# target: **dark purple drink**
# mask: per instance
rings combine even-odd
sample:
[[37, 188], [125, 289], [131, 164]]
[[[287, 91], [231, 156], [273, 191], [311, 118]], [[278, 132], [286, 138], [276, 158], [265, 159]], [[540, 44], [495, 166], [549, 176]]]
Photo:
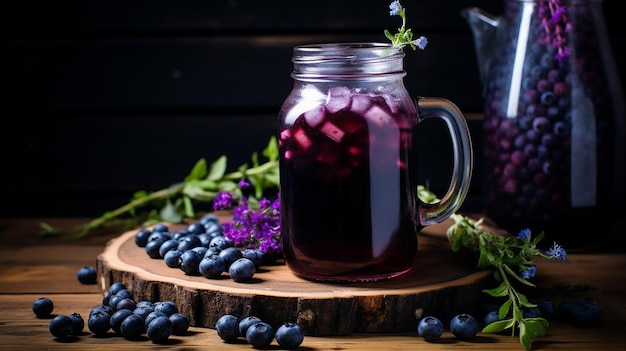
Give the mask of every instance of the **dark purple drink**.
[[391, 97], [379, 94], [357, 93], [345, 87], [331, 89], [328, 99], [299, 114], [300, 106], [287, 103], [283, 108], [286, 117], [281, 119], [279, 144], [281, 159], [281, 197], [282, 225], [286, 262], [295, 273], [310, 279], [345, 281], [366, 281], [392, 277], [408, 271], [412, 266], [417, 248], [417, 229], [414, 223], [416, 205], [411, 202], [415, 197], [409, 179], [412, 175], [407, 166], [413, 156], [411, 139], [417, 119], [416, 112], [412, 104], [391, 101]]

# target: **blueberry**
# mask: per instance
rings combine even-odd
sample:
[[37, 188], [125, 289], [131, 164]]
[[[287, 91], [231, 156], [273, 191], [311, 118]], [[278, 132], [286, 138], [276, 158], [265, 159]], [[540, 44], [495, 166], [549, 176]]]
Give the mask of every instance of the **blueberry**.
[[523, 318], [538, 318], [542, 317], [541, 314], [540, 310], [536, 307], [531, 307], [533, 308], [523, 308], [522, 310]]
[[168, 316], [168, 317], [172, 315], [173, 314], [178, 312], [178, 308], [176, 304], [172, 301], [159, 301], [154, 304], [154, 311], [157, 312], [162, 312]]
[[219, 223], [219, 219], [218, 218], [215, 214], [211, 213], [209, 213], [200, 218], [200, 223], [206, 226], [208, 224], [217, 224]]
[[197, 252], [201, 259], [202, 258], [203, 258], [208, 250], [208, 248], [203, 246], [197, 246], [193, 248], [190, 250]]
[[215, 324], [215, 328], [219, 337], [226, 342], [232, 342], [236, 340], [239, 336], [239, 321], [237, 317], [233, 315], [227, 314], [220, 317]]
[[147, 328], [147, 335], [153, 342], [161, 343], [167, 340], [172, 334], [173, 327], [171, 321], [168, 317], [164, 316], [159, 316], [152, 320], [149, 324]]
[[90, 316], [97, 312], [101, 312], [111, 315], [115, 312], [109, 305], [101, 304], [93, 307], [90, 311], [89, 316]]
[[185, 252], [186, 251], [202, 245], [202, 241], [195, 235], [190, 235], [181, 239], [178, 244], [178, 250]]
[[[119, 302], [125, 298], [125, 297], [117, 295], [114, 295], [109, 298], [108, 305], [112, 310], [113, 312], [116, 311], [117, 309], [117, 307], [116, 307]], [[111, 313], [108, 314], [111, 314], [112, 312]]]
[[154, 232], [167, 232], [169, 231], [169, 227], [165, 224], [163, 223], [159, 223], [155, 225], [152, 230]]
[[243, 257], [242, 252], [238, 249], [234, 247], [228, 247], [223, 249], [220, 251], [219, 256], [224, 260], [225, 264], [225, 271], [228, 272], [228, 270], [231, 264], [238, 259], [242, 258]]
[[291, 350], [295, 349], [302, 344], [304, 338], [304, 334], [303, 330], [300, 326], [295, 323], [288, 322], [283, 324], [276, 330], [275, 337], [276, 340], [279, 345], [284, 349]]
[[147, 254], [150, 258], [158, 259], [163, 257], [160, 254], [160, 248], [162, 244], [167, 240], [164, 239], [157, 239], [149, 241], [148, 242], [145, 247], [145, 250]]
[[165, 263], [168, 267], [173, 268], [180, 268], [180, 266], [179, 259], [183, 252], [176, 249], [172, 249], [174, 250], [169, 250], [163, 257]]
[[145, 321], [145, 323], [146, 329], [152, 321], [153, 320], [158, 317], [166, 317], [170, 318], [164, 312], [158, 311], [153, 311], [146, 316]]
[[252, 325], [263, 320], [256, 316], [248, 316], [243, 318], [240, 320], [238, 328], [239, 333], [241, 336], [245, 336], [246, 334], [247, 329]]
[[583, 328], [587, 328], [595, 326], [600, 321], [602, 313], [602, 309], [600, 305], [594, 300], [590, 298], [587, 298], [580, 301], [577, 301], [576, 305], [573, 307], [569, 314], [567, 322], [572, 324]]
[[73, 329], [74, 327], [72, 319], [66, 315], [58, 315], [51, 319], [49, 326], [49, 330], [51, 334], [55, 337], [59, 339], [69, 339], [73, 333]]
[[196, 222], [189, 224], [187, 228], [188, 231], [193, 234], [197, 234], [206, 233], [206, 229], [203, 223], [199, 222]]
[[242, 251], [242, 256], [249, 259], [255, 264], [255, 268], [257, 268], [257, 269], [261, 266], [263, 259], [263, 252], [258, 249], [246, 249]]
[[97, 275], [95, 268], [88, 266], [84, 266], [80, 268], [79, 268], [76, 274], [78, 281], [83, 284], [94, 284], [96, 283]]
[[497, 321], [500, 320], [498, 313], [498, 311], [492, 311], [488, 313], [485, 316], [483, 321], [485, 326]]
[[125, 288], [123, 288], [119, 290], [113, 295], [118, 296], [125, 298], [133, 298], [133, 294], [132, 293], [129, 289]]
[[32, 310], [35, 314], [36, 316], [41, 318], [48, 317], [50, 316], [54, 308], [54, 304], [53, 304], [52, 300], [46, 297], [42, 297], [35, 300], [32, 305]]
[[185, 229], [174, 233], [172, 237], [172, 239], [176, 239], [174, 240], [179, 241], [181, 240], [185, 237], [191, 235], [195, 235], [190, 232], [187, 230]]
[[122, 322], [120, 327], [121, 333], [124, 338], [128, 340], [134, 340], [138, 339], [141, 335], [145, 333], [145, 322], [143, 318], [138, 315], [133, 313], [127, 316]]
[[190, 321], [188, 316], [182, 313], [177, 312], [169, 316], [169, 318], [172, 323], [173, 328], [172, 333], [174, 335], [185, 335], [187, 332], [190, 325]]
[[191, 250], [187, 250], [180, 256], [179, 261], [179, 268], [187, 275], [193, 275], [198, 273], [199, 265], [202, 258], [196, 251]]
[[118, 335], [122, 335], [121, 330], [121, 325], [124, 319], [130, 315], [133, 314], [133, 311], [128, 309], [121, 309], [112, 314], [109, 321], [110, 325], [110, 328]]
[[268, 323], [264, 322], [257, 322], [249, 327], [246, 332], [245, 337], [249, 344], [256, 348], [261, 348], [266, 347], [270, 345], [274, 337], [274, 330]]
[[97, 336], [102, 336], [106, 334], [110, 329], [110, 322], [111, 314], [101, 311], [95, 311], [89, 315], [87, 323], [89, 330]]
[[214, 255], [209, 256], [202, 259], [199, 264], [199, 273], [203, 276], [210, 279], [216, 279], [220, 277], [222, 273], [225, 269], [225, 264], [223, 259], [218, 255], [214, 254]]
[[230, 247], [234, 247], [234, 246], [233, 242], [229, 240], [222, 235], [217, 235], [219, 236], [216, 236], [210, 241], [209, 248], [214, 247], [216, 247], [222, 250], [223, 250]]
[[450, 323], [450, 331], [458, 338], [464, 340], [468, 340], [474, 337], [478, 332], [478, 324], [475, 318], [468, 314], [463, 313], [453, 317]]
[[123, 309], [133, 310], [136, 308], [136, 304], [134, 300], [130, 298], [122, 298], [115, 306], [114, 310], [117, 311]]
[[434, 341], [440, 339], [443, 333], [443, 325], [441, 321], [437, 318], [432, 316], [429, 316], [422, 318], [418, 324], [417, 330], [418, 334], [422, 337], [427, 341]]
[[159, 250], [159, 256], [164, 258], [167, 253], [171, 250], [176, 249], [178, 248], [179, 242], [174, 239], [170, 239], [165, 241], [160, 245]]
[[75, 335], [81, 334], [85, 326], [85, 322], [83, 318], [79, 313], [75, 312], [68, 315], [68, 316], [72, 321], [73, 325], [73, 329], [72, 334]]
[[154, 308], [150, 306], [139, 306], [141, 307], [137, 307], [133, 310], [133, 314], [135, 314], [141, 317], [141, 318], [145, 320], [145, 319], [148, 315], [154, 311]]
[[229, 270], [229, 275], [234, 281], [239, 282], [248, 281], [254, 276], [255, 272], [255, 265], [250, 259], [244, 258], [239, 258], [230, 265]]
[[542, 317], [548, 319], [553, 319], [556, 315], [556, 307], [553, 301], [545, 299], [540, 299], [537, 303], [537, 308], [538, 308], [540, 312]]
[[216, 222], [208, 222], [210, 223], [205, 223], [205, 229], [207, 234], [209, 234], [213, 237], [220, 236], [222, 236], [224, 231], [222, 225]]
[[112, 296], [113, 295], [117, 294], [120, 290], [124, 289], [128, 289], [127, 288], [122, 282], [115, 282], [111, 284], [108, 289], [108, 294]]
[[152, 309], [153, 309], [154, 305], [155, 304], [151, 302], [146, 300], [142, 300], [136, 303], [136, 307], [148, 307]]
[[145, 247], [146, 243], [147, 245], [148, 238], [152, 233], [153, 232], [146, 228], [142, 228], [136, 232], [134, 239], [136, 245], [140, 247]]

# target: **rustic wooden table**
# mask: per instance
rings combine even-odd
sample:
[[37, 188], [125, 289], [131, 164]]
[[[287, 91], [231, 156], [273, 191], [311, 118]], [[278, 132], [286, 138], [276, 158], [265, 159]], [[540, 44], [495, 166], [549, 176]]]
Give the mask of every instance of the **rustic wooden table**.
[[[13, 350], [109, 350], [113, 349], [136, 350], [160, 349], [187, 350], [213, 349], [230, 350], [251, 349], [247, 343], [229, 344], [222, 342], [213, 329], [190, 327], [188, 335], [171, 337], [166, 345], [157, 345], [148, 340], [128, 341], [121, 337], [95, 337], [86, 327], [84, 333], [71, 342], [59, 342], [48, 331], [49, 319], [39, 319], [32, 313], [31, 304], [37, 297], [47, 296], [55, 302], [54, 314], [66, 314], [77, 312], [86, 318], [90, 309], [102, 301], [102, 294], [97, 285], [82, 285], [76, 279], [76, 270], [85, 265], [95, 265], [97, 255], [101, 253], [109, 240], [116, 237], [119, 233], [99, 233], [80, 240], [54, 238], [42, 239], [37, 236], [40, 218], [0, 219], [0, 349]], [[538, 273], [533, 281], [537, 286], [531, 298], [548, 298], [554, 301], [592, 297], [603, 306], [602, 324], [593, 328], [583, 329], [557, 321], [552, 321], [546, 335], [533, 341], [533, 350], [623, 350], [626, 339], [626, 252], [620, 247], [613, 246], [600, 252], [569, 253], [565, 263], [538, 260]], [[507, 334], [480, 334], [470, 341], [459, 341], [447, 330], [438, 342], [427, 343], [415, 333], [381, 334], [359, 334], [329, 337], [306, 337], [299, 350], [442, 350], [462, 348], [480, 350], [523, 350], [518, 339]], [[53, 218], [43, 220], [56, 227], [65, 228], [87, 221], [80, 218]], [[270, 349], [280, 349], [274, 341]]]

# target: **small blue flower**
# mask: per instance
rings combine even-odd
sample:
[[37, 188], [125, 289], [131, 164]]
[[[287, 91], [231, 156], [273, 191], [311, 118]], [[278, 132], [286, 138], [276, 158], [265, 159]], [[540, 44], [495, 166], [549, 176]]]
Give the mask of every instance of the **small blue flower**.
[[396, 16], [400, 15], [400, 11], [402, 10], [402, 5], [401, 5], [399, 0], [394, 0], [389, 6], [390, 12], [390, 16]]
[[427, 38], [424, 36], [419, 36], [421, 37], [413, 41], [413, 44], [417, 46], [419, 49], [424, 50], [428, 42]]
[[555, 242], [554, 242], [552, 247], [547, 251], [546, 252], [547, 255], [558, 260], [562, 262], [565, 261], [566, 255], [566, 251], [559, 245]]
[[531, 230], [528, 228], [524, 229], [523, 229], [518, 233], [517, 238], [522, 240], [526, 241], [530, 240], [531, 234]]
[[522, 278], [527, 280], [533, 278], [536, 274], [536, 266], [529, 266], [520, 273], [520, 275]]

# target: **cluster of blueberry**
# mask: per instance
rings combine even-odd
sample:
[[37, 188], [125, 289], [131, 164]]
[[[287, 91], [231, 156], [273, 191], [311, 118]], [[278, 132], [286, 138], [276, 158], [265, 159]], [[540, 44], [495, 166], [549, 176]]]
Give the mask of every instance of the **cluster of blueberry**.
[[248, 281], [252, 279], [257, 270], [264, 262], [265, 254], [257, 249], [247, 249], [241, 250], [235, 246], [234, 242], [225, 237], [223, 228], [215, 214], [207, 214], [198, 221], [190, 224], [184, 229], [177, 231], [173, 231], [164, 223], [156, 224], [152, 229], [142, 228], [135, 235], [135, 244], [140, 247], [144, 247], [148, 256], [155, 259], [163, 259], [168, 267], [181, 269], [187, 275], [201, 275], [209, 279], [218, 279], [224, 271], [236, 282]]
[[[171, 335], [185, 335], [190, 325], [190, 321], [187, 315], [178, 312], [178, 307], [172, 301], [164, 301], [154, 302], [144, 301], [134, 302], [132, 294], [122, 282], [115, 282], [109, 288], [101, 304], [95, 306], [90, 310], [87, 322], [88, 329], [97, 336], [106, 336], [111, 329], [117, 335], [122, 336], [128, 340], [140, 340], [144, 333], [153, 342], [162, 343], [168, 340]], [[69, 315], [57, 315], [50, 320], [49, 327], [50, 333], [56, 338], [64, 340], [70, 340], [80, 335], [85, 327], [85, 321], [81, 315], [75, 312]], [[55, 304], [46, 296], [33, 301], [32, 309], [36, 316], [40, 318], [50, 317]]]
[[[588, 297], [578, 300], [566, 299], [557, 304], [553, 301], [548, 299], [539, 299], [536, 304], [536, 307], [522, 309], [523, 318], [543, 318], [550, 321], [555, 320], [576, 326], [585, 328], [592, 327], [598, 324], [601, 318], [602, 312], [602, 307], [596, 300], [590, 297]], [[494, 303], [487, 303], [483, 305], [484, 319], [485, 326], [496, 321], [500, 320], [498, 313], [499, 305]]]
[[[562, 322], [585, 328], [595, 326], [600, 320], [602, 313], [601, 305], [594, 299], [589, 297], [578, 300], [565, 299], [557, 305], [553, 301], [546, 299], [541, 299], [536, 303], [537, 307], [522, 309], [523, 318], [544, 318], [548, 320], [552, 320], [557, 319]], [[476, 336], [479, 330], [479, 323], [474, 317], [468, 314], [459, 314], [450, 320], [449, 330], [456, 337], [462, 340], [468, 340]], [[427, 341], [436, 341], [443, 335], [443, 324], [439, 318], [432, 316], [428, 316], [421, 319], [418, 324], [417, 330], [419, 335]], [[484, 327], [499, 320], [498, 312], [499, 305], [494, 303], [486, 303], [483, 307], [484, 318], [483, 319]]]
[[256, 348], [265, 348], [269, 346], [275, 338], [280, 347], [284, 349], [291, 350], [295, 349], [303, 343], [304, 335], [303, 329], [295, 323], [291, 322], [287, 322], [279, 326], [274, 333], [273, 327], [256, 316], [248, 316], [241, 319], [231, 314], [226, 314], [219, 318], [215, 324], [215, 328], [219, 337], [227, 343], [232, 343], [237, 341], [240, 337], [244, 337], [249, 344]]
[[[451, 319], [449, 328], [455, 337], [462, 340], [469, 340], [476, 336], [479, 330], [479, 326], [477, 320], [472, 316], [465, 313], [457, 315]], [[417, 330], [419, 335], [427, 341], [436, 341], [443, 335], [443, 324], [439, 318], [432, 316], [428, 316], [423, 318], [422, 318], [418, 324]]]

